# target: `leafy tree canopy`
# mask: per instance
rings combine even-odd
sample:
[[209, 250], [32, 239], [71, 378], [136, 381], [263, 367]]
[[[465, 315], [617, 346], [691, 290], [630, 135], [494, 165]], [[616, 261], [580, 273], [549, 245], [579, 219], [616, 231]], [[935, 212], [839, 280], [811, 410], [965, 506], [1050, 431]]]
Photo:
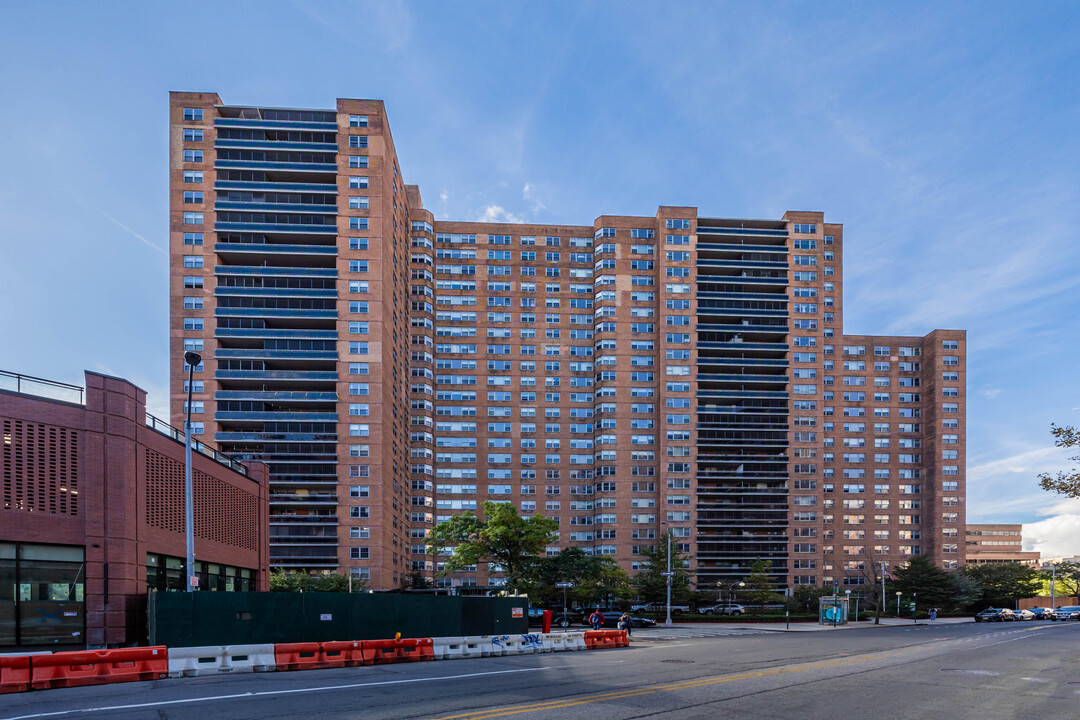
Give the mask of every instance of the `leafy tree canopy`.
[[653, 546], [641, 545], [641, 556], [644, 562], [642, 569], [631, 581], [640, 598], [647, 602], [657, 602], [666, 601], [667, 593], [667, 578], [662, 574], [667, 571], [669, 541], [671, 549], [671, 569], [674, 574], [672, 578], [671, 595], [673, 604], [684, 605], [688, 604], [693, 600], [692, 578], [690, 567], [690, 556], [677, 551], [678, 544], [669, 531], [659, 537]]
[[534, 557], [542, 553], [559, 525], [552, 519], [542, 516], [522, 518], [511, 503], [484, 502], [484, 518], [480, 519], [474, 513], [465, 513], [438, 524], [425, 540], [431, 554], [440, 555], [444, 549], [453, 548], [452, 553], [445, 563], [444, 573], [458, 571], [481, 562], [495, 563], [506, 575], [508, 585], [514, 587], [523, 580], [522, 571]]
[[1040, 573], [1031, 566], [1013, 562], [1009, 563], [972, 565], [962, 568], [962, 572], [977, 581], [983, 590], [982, 601], [991, 606], [1013, 607], [1018, 599], [1036, 596], [1041, 588]]
[[896, 589], [907, 595], [916, 594], [920, 607], [939, 607], [950, 602], [957, 588], [953, 576], [933, 563], [927, 556], [918, 555], [911, 558], [907, 566], [894, 571]]
[[[1046, 491], [1058, 493], [1070, 498], [1080, 498], [1080, 470], [1074, 468], [1069, 471], [1062, 471], [1054, 475], [1044, 473], [1039, 475], [1040, 486]], [[1055, 446], [1063, 448], [1080, 448], [1080, 431], [1071, 426], [1059, 426], [1052, 424], [1051, 429], [1052, 434], [1055, 438]], [[1071, 456], [1070, 460], [1080, 462], [1080, 456]]]
[[752, 605], [760, 607], [764, 605], [782, 603], [785, 599], [781, 593], [777, 592], [775, 586], [769, 576], [771, 568], [771, 561], [757, 560], [751, 566], [751, 571], [745, 580], [745, 587], [739, 590], [739, 598]]
[[1067, 595], [1076, 596], [1080, 595], [1080, 564], [1072, 562], [1054, 563], [1054, 572], [1049, 568], [1044, 569], [1041, 574], [1042, 579], [1046, 581], [1056, 580], [1059, 595]]
[[[273, 569], [270, 576], [270, 590], [276, 592], [349, 592], [349, 577], [343, 574], [325, 573], [314, 575], [299, 571], [289, 571], [282, 569]], [[354, 578], [352, 584], [353, 593], [366, 590], [366, 581]]]
[[535, 557], [523, 567], [520, 589], [525, 590], [534, 604], [557, 606], [563, 603], [564, 589], [556, 587], [557, 583], [572, 582], [575, 586], [565, 591], [566, 602], [587, 605], [599, 603], [609, 603], [626, 596], [629, 583], [628, 575], [609, 556], [588, 556], [580, 547], [564, 548], [559, 555], [552, 557]]

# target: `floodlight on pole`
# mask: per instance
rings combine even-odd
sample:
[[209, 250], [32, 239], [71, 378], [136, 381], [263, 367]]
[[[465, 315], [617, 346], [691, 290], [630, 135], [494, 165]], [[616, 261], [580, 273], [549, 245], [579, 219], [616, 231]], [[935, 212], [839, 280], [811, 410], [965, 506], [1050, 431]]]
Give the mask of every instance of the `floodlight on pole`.
[[197, 580], [194, 571], [193, 501], [192, 440], [191, 411], [192, 407], [193, 374], [194, 368], [202, 362], [201, 356], [195, 352], [189, 351], [184, 353], [184, 360], [188, 367], [189, 375], [187, 386], [187, 396], [184, 433], [185, 437], [185, 528], [186, 542], [185, 591], [190, 592], [194, 591]]

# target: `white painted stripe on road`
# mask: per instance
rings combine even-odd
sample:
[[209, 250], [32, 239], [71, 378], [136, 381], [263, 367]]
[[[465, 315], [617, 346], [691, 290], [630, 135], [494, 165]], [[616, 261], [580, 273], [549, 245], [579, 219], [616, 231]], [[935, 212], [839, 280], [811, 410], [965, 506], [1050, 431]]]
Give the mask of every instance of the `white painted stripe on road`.
[[456, 675], [394, 680], [280, 690], [252, 692], [154, 702], [67, 710], [6, 717], [0, 720], [30, 720], [38, 718], [51, 718], [77, 714], [96, 713], [107, 711], [148, 708], [231, 699], [261, 697], [381, 686], [461, 679], [547, 670], [554, 667], [537, 667], [511, 670], [481, 672]]

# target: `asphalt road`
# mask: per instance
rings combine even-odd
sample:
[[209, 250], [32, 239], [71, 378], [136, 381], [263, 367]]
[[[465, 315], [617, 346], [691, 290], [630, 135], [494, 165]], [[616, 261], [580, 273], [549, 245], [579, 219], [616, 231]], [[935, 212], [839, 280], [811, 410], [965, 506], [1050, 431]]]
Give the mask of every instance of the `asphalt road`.
[[1027, 623], [885, 627], [802, 633], [756, 632], [697, 637], [635, 631], [633, 646], [624, 649], [314, 671], [194, 678], [57, 690], [0, 696], [0, 720], [59, 718], [177, 719], [288, 718], [326, 718], [483, 720], [501, 718], [617, 720], [639, 718], [690, 720], [723, 717], [756, 719], [875, 718], [974, 720], [1033, 718], [1044, 720], [1080, 718], [1080, 623]]

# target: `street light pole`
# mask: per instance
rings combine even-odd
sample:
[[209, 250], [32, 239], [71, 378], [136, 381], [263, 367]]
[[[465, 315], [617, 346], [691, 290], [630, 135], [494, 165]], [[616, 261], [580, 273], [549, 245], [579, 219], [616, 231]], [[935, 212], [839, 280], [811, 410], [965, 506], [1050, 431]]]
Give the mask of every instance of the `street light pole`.
[[667, 540], [667, 571], [666, 575], [667, 581], [666, 616], [665, 626], [669, 627], [672, 625], [671, 614], [671, 596], [672, 580], [673, 574], [671, 568], [672, 559], [671, 554], [671, 543], [672, 537], [671, 532], [669, 529]]
[[899, 619], [900, 611], [900, 602], [902, 594], [902, 591], [898, 591], [894, 594], [896, 594], [897, 602], [897, 616]]
[[189, 351], [184, 353], [184, 360], [189, 369], [189, 375], [185, 422], [185, 497], [186, 573], [185, 592], [193, 592], [195, 588], [196, 577], [194, 573], [193, 501], [192, 439], [191, 414], [194, 367], [201, 363], [202, 359], [198, 353]]

